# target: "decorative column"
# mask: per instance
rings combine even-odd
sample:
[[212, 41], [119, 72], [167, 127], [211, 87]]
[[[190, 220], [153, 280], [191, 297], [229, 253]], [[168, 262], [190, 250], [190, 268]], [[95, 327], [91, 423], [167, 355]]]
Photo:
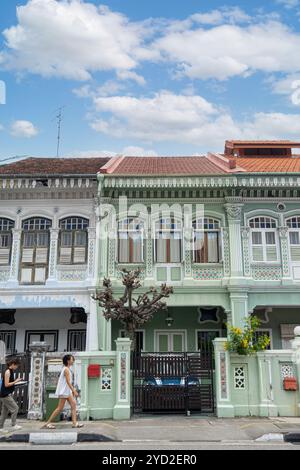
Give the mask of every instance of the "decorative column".
[[239, 278], [243, 277], [243, 261], [242, 256], [241, 233], [241, 216], [243, 204], [233, 204], [229, 203], [225, 205], [225, 209], [227, 213], [228, 224], [229, 228], [229, 236], [230, 256], [231, 278]]
[[48, 276], [47, 283], [48, 284], [52, 282], [56, 282], [56, 275], [57, 257], [58, 243], [59, 229], [55, 228], [51, 228], [50, 231], [50, 239], [49, 260], [49, 272]]
[[231, 290], [230, 294], [231, 310], [231, 322], [232, 326], [236, 327], [243, 328], [245, 321], [249, 314], [248, 307], [248, 293], [241, 290]]
[[251, 275], [250, 256], [249, 243], [250, 231], [250, 227], [243, 227], [241, 231], [242, 237], [243, 258], [244, 262], [244, 276], [246, 277], [250, 277]]
[[150, 280], [152, 281], [154, 280], [153, 269], [153, 242], [151, 234], [151, 230], [149, 229], [147, 238], [145, 239], [146, 249], [146, 255], [145, 259], [146, 265], [146, 272], [145, 277]]
[[98, 351], [99, 349], [98, 326], [98, 314], [97, 310], [98, 310], [97, 302], [91, 299], [90, 304], [90, 311], [87, 315], [87, 334], [86, 351]]
[[118, 420], [129, 419], [131, 412], [131, 401], [130, 392], [131, 388], [130, 379], [130, 356], [131, 340], [128, 338], [118, 338], [116, 341], [117, 359], [116, 366], [116, 403], [113, 410], [113, 419]]
[[217, 417], [234, 417], [234, 408], [231, 401], [230, 384], [230, 357], [229, 353], [225, 349], [226, 339], [222, 338], [217, 338], [212, 342], [214, 343], [215, 363], [216, 396]]
[[43, 420], [44, 409], [43, 407], [44, 401], [45, 363], [46, 352], [50, 349], [50, 345], [48, 345], [44, 342], [38, 342], [29, 346], [31, 353], [31, 370], [30, 374], [29, 395], [29, 402], [27, 419], [36, 420]]
[[22, 231], [21, 229], [20, 229], [13, 229], [12, 231], [13, 237], [12, 241], [11, 260], [10, 274], [8, 282], [10, 284], [14, 284], [18, 285], [19, 266], [20, 260], [21, 237]]
[[95, 255], [97, 250], [96, 249], [96, 229], [94, 228], [88, 228], [88, 250], [87, 271], [87, 278], [93, 280], [95, 279], [96, 275], [96, 271], [98, 268], [98, 263]]
[[99, 349], [102, 351], [111, 351], [112, 348], [111, 343], [111, 320], [106, 320], [100, 307], [96, 307], [98, 308], [99, 331]]
[[223, 250], [223, 271], [224, 277], [229, 277], [230, 275], [230, 254], [229, 235], [228, 228], [223, 226], [222, 230]]
[[289, 259], [288, 235], [288, 227], [286, 226], [281, 226], [283, 227], [279, 227], [279, 231], [280, 247], [281, 254], [282, 276], [282, 280], [283, 282], [292, 280]]

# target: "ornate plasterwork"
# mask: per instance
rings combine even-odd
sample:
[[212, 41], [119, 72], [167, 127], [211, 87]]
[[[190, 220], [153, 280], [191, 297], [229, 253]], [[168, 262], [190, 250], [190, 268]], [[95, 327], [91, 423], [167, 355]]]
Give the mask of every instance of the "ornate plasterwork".
[[278, 228], [280, 241], [281, 253], [282, 264], [283, 276], [285, 277], [289, 277], [290, 273], [289, 253], [288, 234], [289, 229], [287, 226], [283, 226]]
[[109, 176], [105, 175], [104, 184], [104, 188], [180, 188], [190, 188], [194, 187], [213, 188], [241, 187], [246, 188], [261, 188], [261, 190], [266, 190], [278, 187], [284, 188], [288, 187], [297, 188], [300, 186], [300, 177], [295, 175], [287, 176], [274, 176], [267, 173], [265, 176], [241, 175], [219, 176], [212, 177], [208, 176], [198, 176], [156, 177], [135, 177]]
[[250, 231], [250, 227], [243, 227], [241, 228], [242, 242], [243, 258], [244, 264], [244, 275], [247, 277], [251, 275], [250, 258], [250, 250], [249, 243]]
[[10, 275], [10, 267], [1, 267], [0, 270], [0, 282], [4, 282], [8, 280]]
[[87, 277], [87, 271], [86, 266], [83, 270], [81, 267], [80, 271], [77, 267], [72, 267], [68, 269], [59, 269], [57, 270], [58, 276], [58, 280], [61, 281], [69, 281], [67, 282], [76, 281], [84, 281]]
[[224, 206], [229, 220], [235, 220], [239, 221], [241, 218], [243, 204], [225, 204]]
[[193, 279], [198, 280], [209, 280], [222, 279], [223, 275], [223, 270], [222, 266], [216, 267], [205, 267], [201, 268], [200, 266], [198, 267], [193, 267], [192, 274], [193, 272]]
[[230, 276], [230, 254], [229, 235], [227, 226], [222, 228], [223, 246], [223, 261], [224, 276], [226, 277]]
[[282, 276], [281, 266], [274, 266], [256, 265], [252, 265], [251, 270], [253, 279], [258, 280], [280, 280]]

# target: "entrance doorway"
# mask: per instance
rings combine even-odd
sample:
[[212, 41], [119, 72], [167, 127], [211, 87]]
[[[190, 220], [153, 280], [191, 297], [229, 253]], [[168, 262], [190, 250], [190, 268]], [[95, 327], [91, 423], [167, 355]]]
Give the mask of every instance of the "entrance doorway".
[[186, 331], [182, 330], [159, 330], [161, 331], [156, 331], [155, 336], [155, 352], [181, 352], [186, 351]]

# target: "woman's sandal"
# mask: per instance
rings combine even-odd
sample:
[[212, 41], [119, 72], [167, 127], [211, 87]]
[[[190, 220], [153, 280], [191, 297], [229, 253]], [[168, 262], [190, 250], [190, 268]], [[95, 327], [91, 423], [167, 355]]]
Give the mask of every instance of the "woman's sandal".
[[46, 424], [42, 426], [42, 428], [51, 429], [56, 429], [56, 426], [51, 423], [47, 424]]
[[73, 423], [72, 428], [80, 428], [84, 426], [82, 423], [78, 423], [78, 422], [74, 425]]

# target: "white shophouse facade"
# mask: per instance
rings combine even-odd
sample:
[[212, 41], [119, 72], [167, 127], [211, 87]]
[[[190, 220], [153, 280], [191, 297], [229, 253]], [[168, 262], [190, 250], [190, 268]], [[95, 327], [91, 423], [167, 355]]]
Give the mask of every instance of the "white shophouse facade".
[[95, 158], [79, 159], [38, 159], [32, 158], [0, 167], [0, 340], [5, 341], [8, 354], [21, 353], [28, 350], [29, 344], [35, 341], [46, 341], [50, 346], [50, 351], [67, 351], [98, 350], [98, 335], [96, 313], [96, 304], [91, 298], [96, 286], [97, 259], [95, 199], [97, 195], [96, 173], [108, 159]]

